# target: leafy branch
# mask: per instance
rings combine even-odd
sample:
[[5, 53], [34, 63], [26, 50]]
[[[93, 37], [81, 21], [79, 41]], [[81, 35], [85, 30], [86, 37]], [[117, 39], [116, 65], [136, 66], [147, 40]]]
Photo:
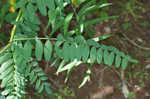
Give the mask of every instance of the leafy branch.
[[[49, 82], [45, 72], [38, 64], [39, 62], [44, 61], [51, 65], [59, 65], [56, 74], [58, 75], [60, 72], [67, 71], [67, 76], [65, 82], [67, 81], [73, 69], [83, 63], [87, 63], [92, 65], [95, 63], [101, 64], [105, 64], [109, 66], [114, 66], [123, 70], [126, 70], [128, 62], [137, 63], [137, 61], [133, 59], [129, 56], [120, 51], [116, 48], [112, 46], [107, 46], [99, 43], [95, 41], [95, 38], [85, 39], [84, 34], [88, 32], [90, 26], [99, 22], [103, 21], [107, 19], [113, 19], [117, 16], [113, 16], [93, 19], [91, 20], [87, 20], [86, 16], [93, 11], [112, 4], [108, 3], [104, 4], [99, 3], [95, 0], [84, 0], [81, 2], [76, 2], [68, 0], [19, 0], [16, 2], [15, 11], [19, 10], [18, 14], [16, 18], [15, 24], [12, 29], [10, 38], [9, 42], [0, 52], [0, 72], [1, 88], [3, 88], [2, 94], [8, 98], [13, 99], [19, 99], [26, 95], [25, 89], [28, 83], [32, 84], [38, 93], [42, 93], [44, 91], [51, 95], [52, 93], [51, 86], [51, 82]], [[46, 26], [41, 33], [40, 28], [42, 23], [39, 17], [42, 16], [48, 16], [48, 21]], [[92, 72], [88, 66], [85, 78], [79, 87], [81, 87], [89, 80], [91, 72]], [[64, 12], [70, 4], [74, 8], [70, 11]], [[81, 4], [85, 4], [77, 10], [75, 9], [81, 5]], [[45, 34], [49, 28], [50, 28], [49, 34]], [[74, 23], [72, 28], [69, 27]], [[101, 38], [97, 39], [101, 41]]]

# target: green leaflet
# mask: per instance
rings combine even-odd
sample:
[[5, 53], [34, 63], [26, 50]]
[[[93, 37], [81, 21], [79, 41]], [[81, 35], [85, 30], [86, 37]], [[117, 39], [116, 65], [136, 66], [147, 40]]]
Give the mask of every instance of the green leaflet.
[[88, 59], [89, 55], [90, 49], [88, 45], [85, 45], [83, 50], [82, 53], [83, 51], [82, 55], [82, 59], [84, 63], [86, 63]]
[[26, 26], [27, 25], [33, 30], [31, 31], [35, 31], [35, 32], [40, 30], [39, 26], [35, 24], [31, 24], [30, 22], [26, 22]]
[[30, 56], [31, 58], [32, 50], [32, 43], [31, 45], [30, 41], [26, 41], [25, 45], [24, 46], [24, 55], [27, 60], [29, 60]]
[[65, 41], [60, 41], [58, 40], [55, 44], [55, 52], [57, 56], [62, 57], [62, 52], [59, 47], [61, 46], [61, 44]]
[[102, 63], [103, 56], [103, 52], [102, 48], [99, 48], [97, 52], [97, 63], [100, 64]]
[[70, 23], [73, 16], [73, 13], [71, 13], [69, 14], [68, 15], [65, 19], [64, 24], [64, 35], [66, 36], [70, 35], [68, 33], [67, 35], [69, 24]]
[[44, 88], [44, 84], [41, 84], [38, 89], [38, 93], [41, 93], [42, 92]]
[[68, 81], [69, 77], [70, 76], [73, 69], [73, 68], [69, 69], [68, 68], [66, 75], [65, 81], [64, 82], [66, 83]]
[[108, 50], [104, 50], [104, 62], [107, 66], [109, 64], [108, 57], [109, 59], [108, 55], [109, 56]]
[[44, 81], [49, 79], [47, 78], [49, 77], [43, 76], [39, 78], [41, 79], [40, 80]]
[[120, 67], [121, 62], [121, 58], [119, 54], [117, 54], [115, 60], [115, 65], [117, 68]]
[[27, 64], [26, 68], [25, 69], [25, 77], [29, 76], [31, 68], [31, 64]]
[[[22, 10], [23, 14], [22, 12], [23, 16], [23, 18], [24, 18], [33, 24], [40, 24], [41, 23], [39, 19], [36, 17], [35, 13], [34, 13], [29, 10], [25, 8], [23, 8]], [[29, 17], [29, 15], [30, 15], [30, 16]], [[32, 16], [32, 17], [31, 18], [31, 16]]]
[[21, 26], [23, 31], [28, 33], [32, 32], [32, 30], [28, 25], [24, 24], [20, 24], [20, 26]]
[[115, 52], [111, 52], [109, 56], [108, 57], [108, 66], [112, 66], [112, 65], [114, 61], [114, 56], [115, 58], [114, 53]]
[[12, 81], [13, 75], [13, 73], [10, 73], [7, 77], [3, 78], [1, 84], [1, 88], [3, 88], [7, 86], [8, 84], [9, 86], [9, 82]]
[[[58, 21], [57, 17], [60, 13], [61, 12], [60, 8], [57, 7], [56, 10], [49, 10], [48, 13], [49, 20], [48, 21], [47, 27], [50, 25], [52, 25], [52, 33], [50, 34], [52, 34], [63, 24], [59, 22], [56, 24], [57, 19]], [[62, 21], [62, 20], [61, 19], [61, 21]], [[56, 25], [58, 26], [55, 26]]]
[[44, 83], [45, 87], [45, 91], [49, 94], [53, 93], [52, 92], [52, 90], [48, 87], [50, 87], [50, 83]]
[[34, 68], [33, 71], [37, 73], [42, 71], [42, 68], [38, 67]]
[[34, 73], [33, 71], [31, 72], [29, 78], [30, 76], [30, 84], [32, 84], [36, 81], [37, 77]]
[[76, 49], [76, 47], [74, 45], [70, 45], [68, 48], [68, 53], [70, 61], [72, 61], [76, 58], [76, 54], [74, 53]]
[[69, 46], [68, 42], [65, 42], [63, 46], [62, 53], [63, 59], [64, 57], [65, 62], [69, 61], [69, 57], [70, 57], [68, 52], [68, 48]]
[[52, 53], [52, 43], [48, 40], [47, 40], [44, 47], [44, 57], [46, 61], [49, 61], [51, 59]]
[[6, 54], [0, 57], [0, 64], [1, 64], [6, 61], [10, 59], [12, 56], [10, 53], [6, 53]]
[[33, 75], [32, 79], [31, 77], [30, 80], [31, 85], [32, 84], [38, 79], [37, 76], [38, 75]]
[[114, 59], [115, 55], [114, 57], [114, 52], [109, 53], [108, 50], [104, 50], [104, 63], [109, 66], [112, 66]]
[[87, 51], [85, 48], [85, 44], [80, 44], [79, 47], [80, 59], [81, 60], [83, 60], [83, 57], [85, 52], [83, 51]]
[[38, 61], [40, 61], [42, 59], [43, 51], [43, 45], [41, 41], [39, 40], [36, 41], [35, 51], [35, 55]]
[[58, 75], [61, 71], [61, 70], [65, 64], [65, 62], [66, 61], [62, 60], [57, 70], [56, 75]]
[[[5, 96], [6, 95], [8, 95], [11, 91], [11, 89], [7, 89], [1, 92], [1, 94]], [[4, 97], [4, 99], [5, 99], [5, 98]]]
[[90, 63], [92, 63], [93, 64], [96, 60], [97, 55], [96, 48], [94, 47], [92, 47], [90, 53]]
[[42, 81], [38, 79], [36, 82], [35, 89], [38, 90], [40, 86], [41, 82]]
[[90, 1], [81, 8], [78, 13], [78, 18], [80, 19], [82, 16], [85, 10], [90, 7], [90, 6], [96, 2], [96, 0], [92, 0]]
[[46, 75], [45, 74], [45, 73], [41, 71], [36, 74], [41, 77]]
[[0, 68], [0, 73], [2, 73], [6, 70], [11, 66], [13, 62], [11, 58], [10, 60], [7, 61], [2, 64]]
[[46, 4], [45, 0], [37, 0], [37, 5], [41, 14], [44, 16], [46, 16], [47, 15]]
[[122, 70], [125, 70], [127, 67], [128, 61], [125, 57], [122, 61], [122, 65], [121, 66]]
[[82, 52], [81, 54], [82, 50], [81, 52], [82, 48], [84, 48], [80, 45], [78, 45], [76, 49], [76, 56], [77, 60], [79, 60], [80, 61], [82, 56]]
[[13, 67], [11, 66], [8, 68], [7, 68], [1, 73], [0, 78], [1, 79], [5, 78], [6, 77], [13, 71]]
[[[52, 23], [52, 30], [51, 35], [55, 33], [56, 31], [64, 25], [64, 20], [57, 20], [56, 22]], [[59, 22], [58, 23], [58, 21], [59, 21]]]

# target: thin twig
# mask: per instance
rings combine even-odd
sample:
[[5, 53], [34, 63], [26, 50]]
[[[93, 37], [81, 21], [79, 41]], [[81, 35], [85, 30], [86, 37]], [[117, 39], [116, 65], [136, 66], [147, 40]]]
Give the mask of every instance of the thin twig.
[[128, 38], [125, 34], [126, 33], [122, 33], [122, 34], [125, 38], [125, 39], [131, 43], [133, 45], [143, 50], [150, 50], [150, 48], [148, 47], [144, 47], [139, 45], [132, 40]]
[[[108, 68], [112, 71], [110, 72], [114, 72], [119, 76], [120, 80], [120, 81], [124, 80], [124, 78], [120, 76], [122, 75], [116, 70], [112, 68]], [[126, 82], [130, 87], [134, 87], [127, 81]], [[124, 75], [124, 74], [123, 73], [123, 75]]]
[[0, 53], [1, 55], [4, 51], [10, 47], [11, 43], [8, 43], [1, 51], [0, 49]]
[[[8, 44], [1, 50], [0, 49], [0, 54], [1, 54], [8, 49], [13, 41], [16, 29], [17, 25], [15, 24], [12, 29], [11, 34], [11, 36]], [[19, 21], [19, 20], [21, 16], [22, 9], [20, 9], [16, 19], [16, 22]]]

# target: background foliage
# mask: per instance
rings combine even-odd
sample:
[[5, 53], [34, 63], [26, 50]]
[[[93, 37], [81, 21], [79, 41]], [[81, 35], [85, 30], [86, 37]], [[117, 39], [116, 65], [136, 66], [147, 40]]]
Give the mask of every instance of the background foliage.
[[[79, 86], [80, 89], [89, 79], [91, 72], [91, 68], [94, 63], [102, 64], [106, 64], [108, 66], [114, 66], [123, 70], [126, 70], [128, 62], [137, 63], [137, 61], [133, 59], [129, 56], [120, 51], [114, 47], [101, 44], [97, 42], [101, 40], [99, 37], [93, 39], [93, 35], [97, 32], [92, 29], [92, 25], [105, 20], [117, 18], [117, 16], [108, 16], [106, 12], [111, 3], [107, 3], [106, 0], [102, 0], [100, 3], [95, 0], [39, 0], [9, 0], [11, 1], [2, 2], [2, 0], [0, 4], [5, 3], [5, 6], [2, 6], [0, 10], [0, 29], [3, 21], [10, 22], [13, 26], [11, 33], [10, 39], [7, 45], [1, 48], [0, 55], [0, 72], [1, 88], [4, 90], [0, 93], [8, 99], [18, 99], [23, 98], [27, 94], [26, 89], [28, 84], [32, 85], [38, 93], [45, 91], [49, 96], [53, 94], [52, 89], [53, 86], [47, 76], [45, 71], [47, 67], [43, 68], [39, 63], [43, 61], [48, 65], [57, 66], [57, 70], [56, 75], [66, 70], [66, 77], [65, 82], [67, 81], [69, 76], [73, 69], [74, 69], [82, 63], [88, 63], [91, 65], [87, 67], [87, 71], [83, 80]], [[88, 19], [87, 15], [88, 16], [93, 10], [103, 9], [102, 14], [103, 16], [92, 19]], [[2, 39], [6, 39], [4, 35], [0, 35]], [[43, 21], [46, 20], [46, 22]]]

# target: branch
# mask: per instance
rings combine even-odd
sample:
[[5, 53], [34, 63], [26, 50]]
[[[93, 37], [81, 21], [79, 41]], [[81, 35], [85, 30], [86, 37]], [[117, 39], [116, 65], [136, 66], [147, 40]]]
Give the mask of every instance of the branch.
[[[11, 34], [11, 36], [8, 44], [1, 50], [0, 49], [0, 54], [1, 54], [10, 47], [10, 46], [13, 41], [13, 37], [14, 39], [15, 32], [17, 25], [15, 24], [12, 29]], [[22, 9], [20, 9], [16, 19], [16, 22], [18, 22], [21, 16]]]

